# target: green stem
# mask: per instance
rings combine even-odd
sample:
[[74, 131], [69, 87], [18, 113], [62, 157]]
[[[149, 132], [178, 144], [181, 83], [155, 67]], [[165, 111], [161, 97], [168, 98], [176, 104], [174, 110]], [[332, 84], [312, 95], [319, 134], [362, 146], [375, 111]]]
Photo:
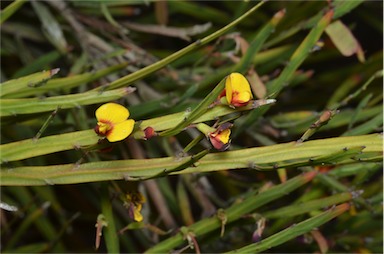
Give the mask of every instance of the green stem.
[[[317, 177], [317, 178], [321, 183], [327, 187], [336, 191], [339, 192], [353, 191], [351, 188], [345, 185], [344, 185], [337, 180], [332, 177], [325, 174], [319, 174]], [[354, 202], [366, 208], [367, 210], [372, 211], [372, 206], [363, 198], [359, 196], [358, 196], [352, 200], [354, 201]], [[358, 195], [358, 192], [355, 192], [355, 195]]]
[[209, 106], [217, 99], [220, 93], [224, 90], [225, 86], [225, 82], [227, 77], [226, 77], [221, 80], [221, 81], [211, 92], [211, 93], [204, 98], [194, 110], [186, 115], [175, 127], [160, 133], [161, 136], [172, 136], [177, 134], [183, 130], [186, 127], [192, 123], [202, 115], [208, 111], [209, 110]]
[[48, 118], [44, 123], [43, 125], [37, 133], [33, 139], [36, 140], [40, 138], [43, 133], [52, 121], [54, 117], [55, 117], [57, 113], [60, 108], [61, 107], [57, 107], [56, 110], [53, 111]]
[[319, 215], [306, 220], [294, 225], [267, 238], [257, 243], [249, 245], [239, 249], [227, 253], [257, 253], [262, 252], [286, 242], [296, 237], [304, 234], [322, 225], [343, 213], [349, 209], [349, 204], [345, 203], [330, 209], [323, 213]]
[[235, 71], [243, 73], [249, 68], [252, 63], [253, 59], [255, 56], [260, 50], [267, 39], [275, 30], [277, 26], [283, 18], [285, 14], [285, 10], [280, 10], [282, 11], [277, 12], [273, 17], [256, 35], [253, 39], [249, 46], [249, 47], [239, 63], [234, 66], [233, 71]]
[[[268, 146], [207, 154], [192, 166], [172, 174], [183, 174], [209, 172], [232, 169], [252, 168], [262, 170], [275, 170], [279, 168], [303, 166], [328, 165], [382, 161], [382, 136], [377, 134], [359, 136], [331, 138], [300, 143], [293, 142]], [[78, 165], [72, 164], [45, 166], [26, 166], [0, 170], [1, 185], [26, 185], [67, 184], [91, 182], [124, 179], [138, 180], [142, 178], [151, 177], [162, 172], [180, 167], [191, 161], [191, 157], [187, 157], [176, 160], [172, 157], [164, 158], [119, 160], [111, 161], [90, 162]]]
[[[198, 48], [208, 43], [221, 36], [227, 32], [246, 18], [263, 5], [265, 1], [261, 1], [256, 5], [248, 11], [241, 16], [229, 24], [206, 37], [193, 43], [186, 47], [159, 61], [153, 64], [143, 68], [131, 74], [121, 78], [113, 82], [106, 87], [106, 89], [113, 89], [125, 86], [138, 80], [164, 67], [174, 61]], [[105, 87], [100, 87], [96, 89], [99, 90]]]
[[[93, 130], [83, 130], [85, 131], [80, 131], [44, 137], [37, 140], [29, 139], [0, 145], [0, 163], [24, 159], [46, 154], [67, 150], [85, 148], [87, 146], [94, 145], [98, 143], [99, 138]], [[157, 132], [169, 129], [175, 128], [176, 125], [185, 118], [185, 112], [181, 112], [160, 117], [145, 120], [136, 124], [139, 125], [140, 129], [131, 134], [135, 138], [141, 139], [143, 136], [142, 130], [148, 127], [152, 127]], [[205, 122], [234, 112], [239, 112], [252, 109], [252, 105], [235, 109], [232, 109], [226, 106], [218, 105], [198, 117], [193, 123]], [[108, 91], [104, 93], [113, 92], [114, 91]]]
[[119, 253], [119, 239], [117, 233], [113, 215], [112, 204], [109, 196], [108, 183], [107, 182], [103, 183], [102, 182], [101, 195], [101, 207], [102, 213], [105, 217], [106, 220], [108, 224], [108, 226], [103, 229], [104, 236], [106, 245], [107, 247], [108, 253]]
[[[284, 196], [308, 182], [311, 181], [316, 174], [315, 172], [308, 172], [310, 173], [303, 174], [293, 178], [282, 184], [273, 187], [265, 191], [255, 195], [253, 195], [244, 200], [240, 203], [236, 203], [224, 211], [224, 213], [227, 218], [227, 223], [235, 221], [245, 214], [251, 213], [251, 212], [265, 204]], [[222, 225], [218, 217], [214, 215], [214, 217], [204, 219], [194, 224], [187, 228], [187, 232], [192, 232], [197, 237], [219, 229]], [[147, 253], [161, 253], [168, 252], [184, 242], [183, 235], [180, 233], [159, 243], [145, 252]]]
[[348, 192], [344, 192], [342, 193], [336, 194], [329, 197], [313, 200], [306, 202], [284, 207], [279, 209], [267, 212], [261, 215], [264, 217], [269, 219], [276, 218], [284, 218], [296, 216], [302, 214], [319, 209], [325, 207], [334, 205], [340, 203], [346, 202], [352, 199], [352, 194]]
[[0, 24], [2, 24], [4, 22], [24, 4], [28, 0], [15, 0], [15, 1], [8, 5], [5, 9], [1, 11], [0, 16]]

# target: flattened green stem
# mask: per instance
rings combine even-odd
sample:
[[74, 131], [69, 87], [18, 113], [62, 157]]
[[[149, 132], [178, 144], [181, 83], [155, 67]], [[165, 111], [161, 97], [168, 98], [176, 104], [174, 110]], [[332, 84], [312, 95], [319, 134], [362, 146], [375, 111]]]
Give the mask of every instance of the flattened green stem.
[[335, 105], [334, 104], [334, 109], [347, 105], [350, 100], [356, 97], [361, 93], [366, 90], [369, 85], [371, 84], [374, 79], [383, 77], [383, 70], [379, 70], [374, 74], [365, 82], [363, 86], [362, 86], [352, 94], [351, 94], [339, 103]]
[[328, 172], [327, 175], [336, 179], [343, 177], [347, 177], [359, 174], [361, 171], [368, 172], [374, 172], [383, 167], [380, 163], [366, 163], [364, 164], [354, 164], [342, 166], [335, 168]]
[[88, 105], [105, 102], [112, 101], [120, 98], [134, 91], [136, 88], [129, 87], [127, 88], [117, 89], [100, 93], [101, 92], [93, 91], [77, 94], [49, 97], [44, 99], [36, 98], [14, 99], [1, 99], [0, 102], [1, 103], [0, 114], [1, 117], [8, 116], [12, 116], [22, 114], [40, 113], [54, 110], [58, 107], [63, 108], [61, 109], [74, 108], [83, 105]]
[[108, 224], [107, 226], [103, 228], [103, 230], [105, 241], [107, 247], [108, 253], [119, 253], [119, 239], [117, 233], [116, 227], [114, 221], [114, 217], [112, 207], [112, 201], [110, 200], [108, 187], [108, 183], [106, 182], [102, 184], [101, 193], [101, 207], [102, 213], [105, 217], [106, 220]]
[[[302, 136], [298, 141], [303, 142], [313, 135], [319, 129], [330, 121], [334, 115], [338, 113], [338, 108], [346, 105], [351, 100], [357, 96], [364, 91], [375, 78], [383, 77], [383, 70], [379, 70], [373, 75], [365, 82], [363, 86], [353, 93], [348, 96], [343, 100], [339, 103], [336, 103], [331, 110], [325, 110], [316, 122], [311, 125], [310, 127]], [[372, 120], [365, 123], [361, 129], [365, 130], [364, 127], [372, 128], [367, 131], [368, 132], [358, 133], [350, 133], [349, 135], [355, 135], [368, 133], [371, 130], [378, 127], [382, 122], [382, 113]], [[343, 135], [348, 135], [348, 132], [345, 134]]]
[[295, 216], [326, 207], [341, 203], [346, 202], [352, 199], [352, 194], [348, 192], [344, 192], [342, 193], [336, 194], [329, 197], [313, 200], [306, 202], [284, 207], [279, 209], [267, 212], [261, 215], [264, 217], [269, 219], [274, 218], [284, 218], [291, 217]]
[[[46, 154], [62, 151], [74, 149], [97, 144], [99, 137], [95, 134], [94, 130], [84, 130], [86, 131], [81, 131], [63, 134], [44, 137], [34, 141], [31, 139], [0, 145], [0, 163], [24, 159]], [[146, 127], [152, 127], [156, 132], [173, 128], [181, 121], [184, 119], [186, 113], [182, 112], [146, 120], [138, 123], [143, 131]], [[246, 106], [236, 109], [232, 109], [226, 106], [216, 106], [195, 120], [193, 123], [197, 123], [215, 119], [220, 116], [226, 115], [235, 112], [253, 109], [254, 105], [250, 104]], [[139, 130], [131, 135], [136, 138], [142, 138], [142, 131]], [[107, 91], [104, 93], [113, 92], [111, 91]]]
[[0, 84], [1, 87], [0, 92], [0, 97], [4, 97], [9, 94], [19, 92], [33, 88], [41, 86], [50, 79], [56, 74], [58, 73], [60, 69], [56, 68], [48, 71], [44, 71], [28, 75], [17, 79], [13, 79]]
[[183, 170], [189, 167], [194, 167], [197, 162], [202, 158], [209, 153], [209, 150], [205, 150], [203, 151], [188, 158], [190, 159], [177, 166], [173, 168], [169, 169], [165, 169], [161, 172], [152, 176], [144, 178], [140, 178], [137, 180], [146, 180], [150, 179], [157, 178], [169, 175], [169, 174], [178, 172]]
[[[232, 222], [240, 218], [244, 215], [250, 213], [256, 209], [297, 189], [313, 179], [316, 174], [315, 172], [308, 172], [310, 173], [303, 174], [293, 178], [282, 184], [273, 187], [265, 191], [251, 196], [239, 203], [234, 204], [230, 207], [222, 212], [221, 213], [226, 215], [226, 223]], [[187, 228], [188, 232], [192, 232], [197, 237], [219, 229], [222, 227], [222, 220], [216, 216], [204, 219], [188, 227]], [[159, 243], [145, 252], [147, 253], [163, 253], [168, 252], [184, 242], [183, 235], [180, 233]], [[220, 234], [219, 230], [217, 234]]]
[[[265, 1], [261, 1], [256, 5], [248, 11], [238, 18], [226, 26], [219, 30], [202, 39], [195, 42], [184, 48], [161, 60], [140, 70], [121, 78], [115, 81], [108, 85], [107, 89], [113, 89], [125, 86], [142, 78], [164, 67], [174, 61], [198, 48], [223, 35], [253, 13], [260, 7], [264, 4]], [[105, 88], [105, 87], [101, 87], [96, 89], [99, 90]]]
[[366, 122], [342, 134], [341, 136], [346, 136], [359, 135], [369, 133], [376, 130], [381, 129], [382, 129], [383, 123], [383, 114], [378, 114], [378, 115]]
[[319, 129], [324, 125], [326, 125], [332, 118], [332, 117], [338, 113], [338, 110], [325, 110], [321, 115], [317, 121], [316, 121], [312, 124], [311, 125], [300, 138], [298, 141], [299, 142], [303, 142], [313, 135]]
[[127, 66], [127, 63], [123, 63], [105, 68], [94, 72], [89, 72], [72, 76], [60, 78], [56, 78], [48, 80], [44, 85], [40, 86], [35, 86], [31, 87], [31, 86], [24, 87], [24, 89], [13, 92], [5, 95], [4, 98], [21, 98], [31, 96], [35, 96], [40, 95], [47, 92], [54, 91], [58, 91], [62, 89], [67, 89], [68, 90], [75, 87], [91, 82], [107, 75], [122, 69]]
[[[350, 191], [350, 187], [348, 187], [344, 185], [334, 178], [325, 174], [319, 174], [317, 177], [318, 180], [327, 187], [339, 192], [343, 192]], [[359, 196], [358, 196], [353, 199], [353, 201], [356, 203], [366, 208], [367, 210], [372, 211], [373, 211], [372, 206], [363, 198]]]
[[[282, 167], [311, 166], [327, 164], [331, 165], [353, 163], [362, 163], [360, 156], [365, 162], [382, 161], [383, 143], [381, 134], [372, 134], [360, 136], [331, 138], [300, 143], [293, 142], [275, 145], [208, 154], [198, 161], [194, 166], [171, 174], [184, 174], [200, 172], [209, 172], [232, 169], [252, 168], [256, 169], [273, 170]], [[191, 157], [179, 158], [168, 157], [164, 158], [120, 160], [84, 163], [79, 165], [73, 164], [46, 166], [27, 166], [0, 170], [1, 185], [24, 185], [69, 184], [124, 179], [133, 180], [152, 176], [169, 169], [175, 168], [191, 160]]]
[[318, 215], [294, 225], [267, 238], [257, 243], [249, 245], [239, 249], [234, 250], [227, 253], [257, 253], [265, 251], [271, 248], [279, 245], [306, 233], [324, 224], [348, 210], [350, 208], [349, 204], [345, 203], [328, 210], [322, 214]]
[[81, 131], [63, 134], [44, 137], [37, 140], [31, 139], [0, 145], [0, 151], [1, 163], [24, 159], [46, 154], [74, 149], [79, 149], [83, 146], [92, 145], [97, 143], [99, 138], [98, 137], [93, 130], [84, 130], [86, 131]]

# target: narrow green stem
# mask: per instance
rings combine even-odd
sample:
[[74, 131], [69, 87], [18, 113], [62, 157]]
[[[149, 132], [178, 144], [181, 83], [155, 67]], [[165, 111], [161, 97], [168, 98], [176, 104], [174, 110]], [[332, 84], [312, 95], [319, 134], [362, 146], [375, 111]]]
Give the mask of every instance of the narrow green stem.
[[184, 153], [186, 153], [195, 146], [202, 140], [203, 140], [205, 136], [204, 134], [200, 134], [200, 135], [193, 139], [183, 150]]
[[320, 215], [316, 216], [294, 225], [267, 238], [257, 243], [249, 245], [239, 249], [227, 253], [259, 253], [281, 244], [295, 238], [296, 237], [304, 234], [324, 224], [334, 218], [338, 216], [348, 210], [350, 206], [346, 203], [340, 205], [330, 209]]
[[[319, 174], [317, 177], [320, 182], [329, 188], [339, 192], [353, 191], [354, 190], [350, 190], [350, 188], [344, 185], [337, 180], [332, 177], [325, 174]], [[358, 204], [364, 207], [368, 210], [372, 211], [372, 207], [371, 206], [364, 198], [360, 197], [358, 191], [355, 191], [354, 193], [357, 197], [354, 198], [353, 201]]]
[[108, 224], [108, 226], [103, 229], [104, 236], [106, 245], [107, 247], [108, 253], [119, 253], [119, 239], [117, 233], [113, 215], [112, 204], [109, 195], [108, 182], [104, 182], [106, 183], [102, 183], [101, 192], [101, 207], [102, 213], [105, 217], [106, 220]]
[[57, 113], [60, 108], [61, 107], [57, 107], [56, 110], [53, 111], [48, 118], [44, 123], [43, 125], [37, 133], [33, 139], [36, 140], [40, 138], [43, 133], [49, 125], [53, 119], [55, 117]]
[[270, 211], [262, 214], [262, 216], [269, 219], [276, 218], [284, 218], [296, 216], [302, 214], [318, 209], [325, 207], [334, 205], [340, 203], [346, 202], [352, 199], [352, 194], [348, 192], [345, 192], [337, 194], [331, 196], [302, 203], [292, 205], [288, 206], [275, 210]]
[[220, 93], [224, 90], [225, 86], [226, 77], [221, 80], [221, 81], [211, 92], [211, 93], [204, 98], [195, 109], [191, 110], [193, 111], [189, 113], [174, 127], [159, 134], [162, 136], [172, 136], [177, 134], [183, 130], [186, 127], [192, 123], [201, 116], [205, 114], [209, 109], [209, 107], [218, 97]]
[[0, 16], [0, 24], [2, 24], [4, 22], [24, 4], [28, 0], [15, 0], [3, 10], [1, 11]]

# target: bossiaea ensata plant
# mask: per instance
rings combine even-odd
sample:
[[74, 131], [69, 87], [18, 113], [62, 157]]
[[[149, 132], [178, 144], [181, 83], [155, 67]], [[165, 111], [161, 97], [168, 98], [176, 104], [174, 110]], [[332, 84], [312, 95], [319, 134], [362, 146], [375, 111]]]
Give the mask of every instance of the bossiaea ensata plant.
[[1, 41], [2, 57], [0, 95], [1, 141], [1, 252], [52, 252], [169, 253], [177, 252], [218, 253], [230, 252], [251, 253], [265, 252], [330, 253], [382, 253], [382, 118], [382, 46], [379, 39], [382, 35], [381, 2], [353, 1], [226, 1], [213, 3], [204, 1], [31, 1], [17, 0], [3, 5], [1, 12]]

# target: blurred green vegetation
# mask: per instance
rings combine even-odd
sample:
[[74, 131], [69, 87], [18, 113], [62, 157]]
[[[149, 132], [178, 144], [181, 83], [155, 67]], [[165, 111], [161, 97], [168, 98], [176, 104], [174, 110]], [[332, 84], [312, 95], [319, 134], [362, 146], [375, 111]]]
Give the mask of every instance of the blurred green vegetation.
[[[52, 1], [1, 1], [1, 67], [0, 71], [1, 163], [1, 252], [20, 252], [109, 252], [160, 253], [179, 252], [214, 253], [231, 251], [285, 253], [383, 253], [382, 185], [383, 69], [383, 5], [381, 1], [166, 1], [131, 0]], [[136, 123], [134, 133], [123, 142], [98, 144], [98, 137], [93, 130], [96, 124], [95, 110], [105, 102], [116, 102], [127, 107]], [[235, 109], [221, 105], [210, 107], [224, 87], [225, 77], [232, 72], [242, 72], [250, 82], [255, 99], [276, 99], [276, 103], [255, 108], [251, 105]], [[205, 137], [191, 124], [200, 122], [210, 125], [228, 122], [233, 124], [229, 151], [217, 152]], [[142, 192], [142, 222], [133, 221], [132, 194]], [[159, 135], [144, 141], [142, 131], [151, 126]]]

